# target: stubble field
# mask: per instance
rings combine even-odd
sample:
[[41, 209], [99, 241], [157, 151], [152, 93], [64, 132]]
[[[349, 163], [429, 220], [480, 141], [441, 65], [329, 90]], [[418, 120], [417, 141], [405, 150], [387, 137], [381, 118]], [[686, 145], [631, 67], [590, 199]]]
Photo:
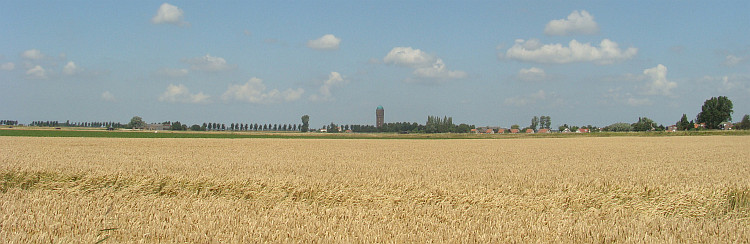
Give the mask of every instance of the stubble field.
[[47, 242], [57, 243], [130, 242], [355, 242], [614, 242], [750, 242], [750, 136], [707, 136], [702, 137], [630, 137], [464, 140], [276, 139], [175, 139], [0, 137], [0, 241], [14, 243]]

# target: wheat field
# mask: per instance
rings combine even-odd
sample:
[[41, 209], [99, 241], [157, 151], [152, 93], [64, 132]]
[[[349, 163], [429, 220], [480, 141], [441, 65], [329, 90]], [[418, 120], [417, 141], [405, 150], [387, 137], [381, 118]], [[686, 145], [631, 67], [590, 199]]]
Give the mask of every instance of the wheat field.
[[198, 243], [295, 242], [379, 243], [428, 242], [577, 242], [750, 242], [750, 136], [707, 136], [703, 137], [625, 137], [465, 140], [283, 139], [145, 139], [0, 137], [0, 240], [7, 243], [180, 242]]

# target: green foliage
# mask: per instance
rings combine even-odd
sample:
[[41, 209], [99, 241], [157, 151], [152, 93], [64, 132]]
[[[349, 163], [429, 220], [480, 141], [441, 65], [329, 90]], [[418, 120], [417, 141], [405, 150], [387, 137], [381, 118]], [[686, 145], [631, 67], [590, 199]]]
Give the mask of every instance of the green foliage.
[[625, 132], [632, 131], [633, 129], [632, 125], [627, 123], [623, 123], [622, 122], [618, 123], [615, 123], [610, 125], [603, 128], [604, 131], [619, 132]]
[[195, 131], [203, 131], [205, 130], [203, 126], [202, 128], [200, 125], [195, 124], [191, 126], [190, 129], [190, 130]]
[[702, 111], [697, 115], [696, 123], [706, 123], [706, 127], [709, 129], [718, 129], [720, 123], [732, 120], [731, 115], [733, 112], [733, 105], [731, 101], [725, 96], [721, 96], [717, 97], [713, 97], [705, 101], [702, 107]]
[[549, 116], [540, 116], [539, 121], [540, 130], [541, 129], [550, 129], [551, 123], [551, 117]]
[[640, 118], [639, 116], [638, 122], [632, 124], [632, 130], [637, 131], [650, 131], [656, 129], [657, 125], [654, 121], [648, 118], [644, 117]]
[[750, 129], [750, 115], [747, 115], [747, 114], [743, 116], [743, 118], [739, 124], [738, 122], [737, 129], [747, 130]]
[[130, 122], [128, 123], [127, 128], [142, 128], [146, 126], [146, 124], [141, 117], [137, 116], [133, 116], [135, 117], [132, 117]]
[[682, 130], [680, 131], [687, 130], [693, 128], [693, 124], [689, 121], [688, 120], [686, 114], [683, 114], [683, 115], [679, 122], [677, 122], [677, 130]]
[[515, 124], [511, 126], [511, 129], [520, 129], [520, 126], [516, 124]]
[[171, 130], [183, 130], [183, 128], [182, 124], [178, 121], [174, 122], [173, 122], [170, 127]]
[[535, 131], [536, 131], [539, 124], [539, 117], [535, 116], [534, 116], [531, 121], [531, 123], [529, 127], [530, 128], [534, 130]]

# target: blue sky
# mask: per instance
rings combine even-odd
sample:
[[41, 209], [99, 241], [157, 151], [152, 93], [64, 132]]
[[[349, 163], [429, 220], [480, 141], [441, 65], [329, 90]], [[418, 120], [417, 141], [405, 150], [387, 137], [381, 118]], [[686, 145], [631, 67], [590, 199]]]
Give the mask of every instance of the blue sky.
[[493, 126], [528, 125], [532, 116], [551, 115], [553, 127], [561, 124], [605, 126], [617, 122], [634, 122], [643, 115], [668, 126], [685, 114], [694, 119], [705, 99], [715, 96], [728, 96], [734, 103], [734, 121], [750, 113], [750, 33], [745, 29], [750, 22], [749, 1], [636, 1], [607, 2], [597, 1], [365, 1], [230, 1], [0, 1], [0, 114], [3, 120], [119, 121], [126, 122], [136, 114], [148, 122], [175, 121], [191, 124], [207, 122], [278, 123], [299, 123], [302, 115], [309, 114], [313, 128], [332, 122], [339, 124], [374, 124], [376, 106], [384, 105], [386, 122], [425, 122], [428, 115], [453, 116], [454, 122]]

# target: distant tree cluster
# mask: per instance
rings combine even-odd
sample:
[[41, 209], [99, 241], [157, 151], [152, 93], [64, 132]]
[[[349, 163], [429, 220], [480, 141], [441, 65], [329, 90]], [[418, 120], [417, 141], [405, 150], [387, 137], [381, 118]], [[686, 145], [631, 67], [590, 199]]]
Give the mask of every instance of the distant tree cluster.
[[72, 122], [68, 121], [64, 122], [54, 121], [33, 121], [28, 125], [32, 126], [47, 127], [97, 127], [118, 128], [122, 128], [126, 126], [118, 122]]
[[200, 128], [200, 130], [215, 131], [297, 131], [301, 126], [294, 124], [262, 124], [254, 123], [256, 124], [242, 123], [232, 123], [228, 126], [222, 123], [217, 123], [209, 122], [207, 123], [203, 123], [203, 125], [196, 128]]
[[731, 101], [725, 96], [720, 96], [718, 97], [713, 97], [705, 101], [702, 107], [702, 111], [698, 114], [696, 119], [696, 123], [705, 123], [708, 129], [719, 129], [720, 124], [723, 122], [731, 121], [731, 115], [733, 112], [733, 105]]
[[18, 121], [10, 120], [0, 120], [0, 125], [10, 125], [8, 126], [18, 125]]

